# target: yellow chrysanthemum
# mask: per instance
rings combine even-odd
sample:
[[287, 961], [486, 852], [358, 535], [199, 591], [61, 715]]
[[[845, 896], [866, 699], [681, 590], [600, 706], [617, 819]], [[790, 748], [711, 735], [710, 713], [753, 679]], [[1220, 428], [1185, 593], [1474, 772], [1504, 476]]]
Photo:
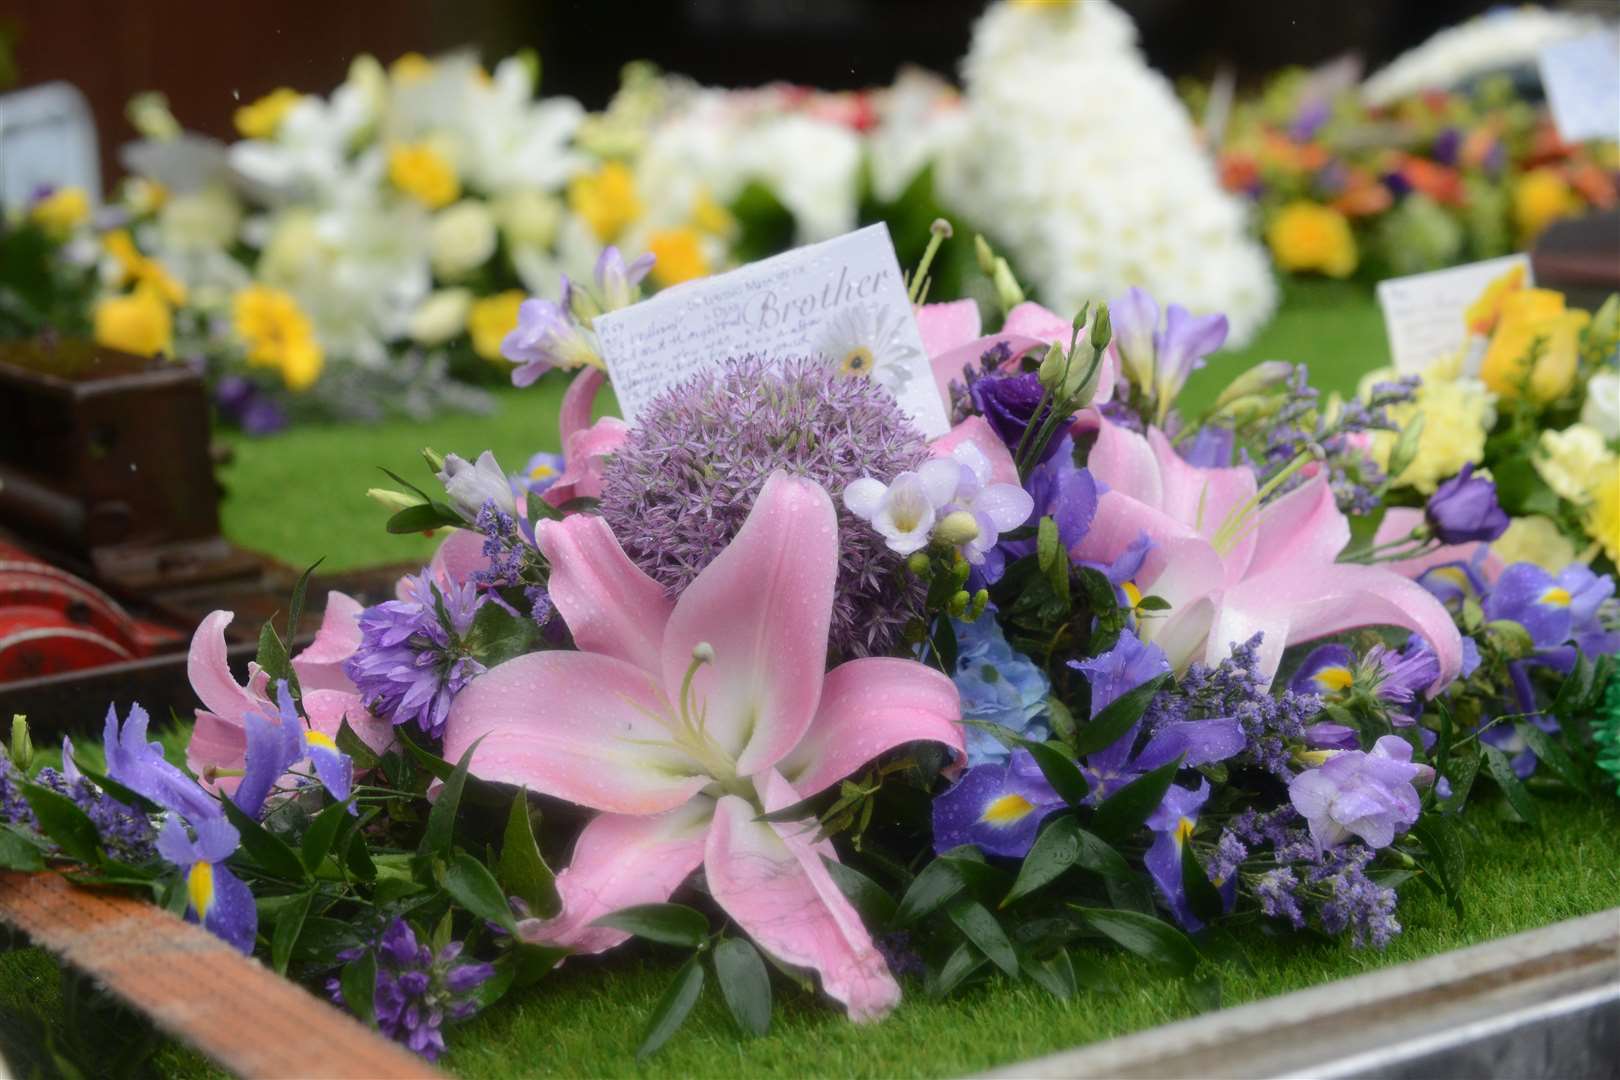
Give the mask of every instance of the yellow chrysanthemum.
[[[1456, 376], [1456, 358], [1443, 358], [1424, 372], [1423, 380], [1411, 402], [1389, 407], [1388, 414], [1397, 427], [1404, 429], [1420, 413], [1425, 417], [1415, 457], [1393, 482], [1414, 488], [1422, 494], [1431, 494], [1440, 482], [1456, 474], [1464, 464], [1483, 461], [1486, 436], [1495, 421], [1495, 398], [1480, 381]], [[1380, 467], [1386, 468], [1397, 437], [1390, 432], [1374, 432], [1372, 452]], [[1363, 386], [1394, 375], [1387, 368], [1366, 377]]]
[[570, 208], [586, 222], [600, 241], [606, 243], [616, 240], [626, 227], [640, 217], [643, 209], [635, 190], [634, 178], [629, 168], [619, 162], [607, 162], [595, 173], [576, 176], [569, 182], [568, 197]]
[[[1563, 293], [1546, 289], [1522, 289], [1503, 296], [1499, 319], [1482, 361], [1480, 376], [1491, 390], [1504, 398], [1516, 398], [1526, 389], [1531, 400], [1540, 403], [1552, 402], [1570, 392], [1577, 374], [1579, 333], [1591, 316], [1581, 309], [1566, 309]], [[1532, 366], [1532, 349], [1539, 344], [1539, 351]]]
[[281, 290], [255, 284], [240, 290], [233, 299], [233, 323], [235, 332], [246, 346], [246, 357], [249, 365], [274, 368], [279, 371], [286, 386], [293, 391], [304, 391], [318, 380], [324, 361], [323, 353], [314, 335], [312, 324], [291, 295]]
[[96, 303], [93, 314], [93, 336], [98, 345], [142, 356], [166, 355], [172, 353], [172, 314], [169, 306], [155, 288], [143, 285], [128, 294], [106, 297]]
[[432, 75], [435, 69], [435, 63], [420, 53], [412, 51], [401, 55], [389, 65], [388, 74], [396, 84], [406, 84], [419, 81]]
[[1273, 217], [1266, 230], [1267, 241], [1279, 267], [1290, 272], [1319, 272], [1335, 278], [1345, 278], [1355, 271], [1358, 261], [1357, 247], [1347, 219], [1338, 210], [1302, 199], [1285, 206]]
[[127, 229], [109, 231], [103, 238], [103, 248], [119, 267], [118, 284], [150, 287], [168, 304], [178, 306], [185, 303], [187, 295], [185, 286], [170, 275], [160, 262], [141, 254]]
[[1559, 171], [1551, 167], [1541, 167], [1529, 171], [1520, 176], [1512, 188], [1513, 215], [1521, 242], [1529, 244], [1553, 221], [1579, 212], [1583, 203]]
[[1563, 533], [1552, 519], [1539, 515], [1512, 518], [1507, 529], [1491, 546], [1492, 552], [1506, 563], [1531, 562], [1554, 574], [1561, 571], [1577, 558], [1574, 542]]
[[274, 137], [286, 116], [302, 99], [303, 95], [291, 88], [280, 87], [249, 104], [236, 108], [233, 118], [235, 127], [245, 139], [269, 139]]
[[1609, 451], [1601, 433], [1589, 425], [1576, 423], [1561, 431], [1543, 430], [1538, 443], [1535, 467], [1544, 481], [1561, 498], [1577, 504], [1585, 504], [1592, 500], [1594, 487], [1609, 474], [1620, 468], [1620, 460]]
[[395, 187], [416, 199], [430, 209], [438, 209], [456, 201], [461, 191], [460, 183], [453, 166], [448, 159], [431, 145], [425, 142], [399, 145], [392, 148], [389, 155], [389, 178]]
[[481, 358], [494, 362], [502, 362], [501, 344], [504, 338], [518, 325], [519, 309], [526, 295], [520, 290], [509, 290], [475, 301], [468, 312], [467, 327], [475, 351]]
[[706, 276], [711, 270], [698, 233], [692, 227], [656, 230], [648, 236], [647, 249], [656, 257], [650, 274], [659, 286], [664, 287]]
[[29, 210], [29, 219], [50, 236], [58, 240], [64, 239], [89, 219], [91, 211], [90, 199], [86, 191], [79, 187], [64, 187], [35, 203]]
[[1587, 532], [1602, 548], [1611, 561], [1620, 563], [1620, 463], [1611, 460], [1605, 475], [1600, 476], [1592, 493], [1592, 500], [1583, 517], [1583, 524]]

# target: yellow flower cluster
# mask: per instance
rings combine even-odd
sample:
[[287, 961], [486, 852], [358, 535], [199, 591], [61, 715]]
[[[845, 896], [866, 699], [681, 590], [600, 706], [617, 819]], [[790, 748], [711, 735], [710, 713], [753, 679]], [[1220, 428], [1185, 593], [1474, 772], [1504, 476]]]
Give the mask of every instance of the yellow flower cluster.
[[312, 324], [291, 295], [281, 290], [254, 284], [238, 291], [233, 300], [233, 328], [246, 347], [246, 359], [250, 365], [278, 369], [286, 387], [294, 391], [304, 391], [318, 380], [324, 361], [323, 352], [314, 335]]
[[502, 363], [501, 345], [504, 337], [518, 326], [519, 309], [526, 295], [522, 290], [508, 290], [474, 302], [467, 313], [467, 328], [474, 350], [481, 358], [496, 363]]
[[[1407, 485], [1426, 495], [1432, 493], [1440, 482], [1456, 474], [1464, 464], [1483, 461], [1486, 436], [1495, 422], [1495, 397], [1480, 381], [1460, 376], [1458, 358], [1447, 358], [1430, 365], [1412, 401], [1388, 408], [1389, 417], [1403, 430], [1420, 412], [1424, 418], [1417, 451], [1409, 465], [1393, 481], [1398, 485]], [[1380, 466], [1387, 468], [1396, 439], [1394, 433], [1380, 432], [1374, 433], [1373, 452]], [[1394, 376], [1388, 368], [1368, 376], [1363, 385]]]
[[1492, 545], [1492, 551], [1506, 563], [1531, 562], [1552, 573], [1559, 572], [1576, 560], [1577, 555], [1574, 545], [1552, 519], [1541, 515], [1528, 515], [1512, 519], [1507, 529]]
[[143, 255], [136, 246], [128, 231], [120, 229], [109, 232], [103, 239], [103, 248], [116, 267], [115, 277], [117, 287], [131, 286], [130, 292], [104, 297], [97, 302], [92, 314], [93, 338], [99, 345], [142, 356], [168, 355], [173, 352], [173, 309], [185, 303], [187, 293], [183, 284], [173, 278], [158, 261]]
[[427, 142], [397, 145], [390, 150], [388, 162], [388, 176], [394, 186], [430, 209], [438, 209], [456, 201], [461, 194], [461, 186], [454, 167], [445, 155]]
[[1286, 205], [1269, 222], [1266, 229], [1267, 242], [1279, 267], [1290, 272], [1318, 272], [1334, 278], [1346, 278], [1355, 271], [1358, 261], [1357, 247], [1348, 221], [1343, 214], [1333, 208], [1305, 200], [1299, 200]]
[[1557, 495], [1581, 508], [1583, 526], [1588, 534], [1613, 560], [1620, 561], [1620, 457], [1608, 448], [1601, 434], [1590, 426], [1577, 423], [1562, 431], [1544, 431], [1540, 439], [1535, 464], [1540, 476]]
[[1527, 246], [1553, 221], [1579, 213], [1584, 203], [1558, 169], [1545, 166], [1529, 170], [1514, 182], [1511, 193], [1514, 221], [1521, 243]]
[[298, 91], [285, 87], [280, 87], [251, 103], [237, 108], [234, 113], [233, 118], [236, 129], [245, 139], [268, 139], [274, 137], [286, 116], [304, 98]]
[[81, 187], [64, 187], [35, 203], [29, 210], [28, 219], [56, 241], [64, 240], [90, 218], [91, 206], [87, 192]]
[[569, 182], [568, 199], [571, 209], [586, 222], [601, 243], [610, 243], [617, 239], [624, 229], [640, 217], [643, 208], [635, 189], [634, 178], [629, 168], [621, 162], [606, 162], [596, 173], [580, 174]]

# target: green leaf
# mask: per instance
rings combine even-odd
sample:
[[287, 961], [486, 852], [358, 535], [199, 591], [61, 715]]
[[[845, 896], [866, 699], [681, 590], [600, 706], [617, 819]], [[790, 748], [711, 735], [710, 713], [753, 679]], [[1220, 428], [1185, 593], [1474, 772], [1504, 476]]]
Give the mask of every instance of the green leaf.
[[345, 715], [341, 720], [335, 742], [339, 750], [350, 757], [355, 773], [364, 773], [376, 768], [380, 761], [379, 756], [363, 741], [349, 724]]
[[8, 825], [0, 827], [0, 869], [30, 872], [38, 871], [44, 869], [45, 864], [42, 851], [32, 839]]
[[1139, 777], [1119, 790], [1099, 805], [1092, 822], [1093, 831], [1105, 839], [1117, 842], [1131, 836], [1160, 804], [1181, 765], [1181, 757]]
[[432, 806], [419, 850], [424, 856], [448, 859], [452, 848], [455, 821], [467, 779], [471, 758], [482, 740], [482, 736], [466, 749], [466, 751], [444, 782], [437, 799]]
[[405, 750], [411, 761], [434, 778], [442, 782], [449, 780], [454, 771], [453, 765], [415, 743], [406, 729], [402, 726], [394, 729], [395, 736], [398, 742]]
[[943, 997], [949, 994], [987, 962], [986, 956], [969, 942], [963, 942], [950, 956], [941, 970], [936, 984], [933, 989], [937, 996]]
[[962, 895], [951, 901], [947, 908], [949, 918], [977, 948], [1008, 976], [1016, 977], [1019, 970], [1017, 956], [1003, 929], [992, 913], [980, 903]]
[[287, 640], [296, 642], [299, 622], [302, 616], [309, 581], [314, 571], [325, 558], [321, 557], [303, 571], [296, 583], [291, 596], [287, 624]]
[[444, 875], [444, 887], [455, 902], [479, 919], [499, 925], [511, 934], [516, 934], [517, 925], [506, 895], [494, 876], [482, 862], [466, 852], [458, 851], [453, 857]]
[[591, 925], [618, 929], [652, 941], [670, 945], [697, 948], [705, 942], [709, 931], [708, 920], [703, 914], [688, 906], [672, 903], [658, 903], [632, 906], [620, 909], [595, 920]]
[[1058, 743], [1043, 743], [1019, 739], [1019, 744], [1031, 754], [1044, 776], [1058, 794], [1071, 805], [1078, 805], [1088, 794], [1089, 786], [1065, 747]]
[[654, 1009], [636, 1054], [638, 1062], [656, 1053], [683, 1024], [702, 991], [704, 980], [704, 971], [699, 955], [694, 955], [682, 966]]
[[948, 862], [937, 858], [923, 869], [912, 882], [903, 896], [894, 917], [895, 926], [907, 926], [936, 910], [962, 890], [965, 884], [959, 872]]
[[1454, 835], [1457, 824], [1456, 816], [1447, 814], [1424, 814], [1412, 827], [1409, 833], [1423, 845], [1424, 857], [1420, 864], [1438, 887], [1438, 891], [1460, 919], [1463, 913], [1461, 886], [1463, 867], [1463, 852]]
[[277, 633], [273, 624], [267, 621], [261, 628], [256, 660], [259, 665], [271, 679], [272, 690], [277, 682], [284, 680], [288, 682], [291, 690], [296, 692], [298, 688], [297, 678], [291, 664], [287, 648]]
[[1001, 902], [1000, 907], [1004, 908], [1055, 880], [1079, 861], [1081, 842], [1079, 824], [1073, 816], [1066, 814], [1048, 820], [1023, 861], [1012, 889]]
[[1181, 847], [1181, 874], [1183, 887], [1191, 910], [1199, 919], [1207, 923], [1223, 913], [1224, 903], [1217, 888], [1210, 880], [1190, 842], [1182, 842]]
[[466, 639], [466, 644], [472, 655], [487, 667], [492, 668], [508, 660], [536, 651], [540, 644], [540, 628], [532, 618], [516, 616], [499, 604], [487, 603], [478, 610]]
[[1077, 990], [1076, 974], [1071, 959], [1065, 950], [1060, 949], [1049, 956], [1037, 961], [1025, 963], [1023, 968], [1034, 981], [1060, 1000], [1066, 1000], [1074, 996]]
[[497, 869], [500, 882], [506, 892], [524, 901], [533, 914], [542, 917], [557, 915], [561, 905], [555, 886], [553, 874], [543, 859], [533, 831], [526, 789], [520, 789], [515, 795], [508, 815]]
[[1037, 527], [1037, 562], [1043, 573], [1051, 574], [1054, 568], [1060, 565], [1067, 571], [1067, 554], [1062, 547], [1056, 522], [1051, 516], [1042, 516]]
[[1162, 674], [1124, 694], [1108, 705], [1089, 722], [1079, 727], [1074, 742], [1074, 754], [1078, 758], [1114, 745], [1142, 717], [1151, 701], [1169, 678], [1169, 674]]
[[304, 863], [287, 843], [267, 830], [261, 823], [242, 811], [228, 798], [220, 802], [229, 821], [237, 829], [243, 849], [270, 875], [295, 882], [304, 882], [308, 876]]
[[394, 513], [388, 520], [386, 526], [387, 533], [399, 535], [433, 531], [444, 526], [458, 526], [464, 524], [461, 518], [449, 507], [441, 503], [431, 501], [426, 503], [406, 507]]
[[1189, 938], [1177, 928], [1155, 917], [1131, 911], [1092, 908], [1071, 905], [1089, 925], [1127, 950], [1186, 974], [1195, 968], [1199, 960], [1198, 950]]
[[[347, 835], [347, 839], [339, 842], [343, 845], [345, 863], [350, 873], [360, 881], [375, 882], [377, 875], [377, 868], [371, 857], [365, 837], [361, 831], [361, 825], [356, 825]], [[376, 814], [372, 813], [365, 816], [367, 821]]]
[[759, 953], [751, 943], [741, 938], [727, 938], [717, 946], [713, 955], [715, 974], [723, 996], [739, 1028], [748, 1035], [763, 1036], [769, 1031], [772, 1007], [772, 991], [767, 968]]
[[22, 793], [34, 812], [40, 833], [52, 840], [67, 856], [89, 865], [99, 865], [104, 859], [96, 826], [84, 811], [70, 799], [50, 789], [33, 784], [22, 784]]
[[340, 986], [346, 1007], [365, 1024], [375, 1027], [374, 1000], [377, 961], [375, 952], [369, 949], [343, 967], [340, 977]]
[[1483, 745], [1482, 749], [1488, 770], [1510, 804], [1519, 816], [1534, 827], [1539, 827], [1539, 817], [1532, 797], [1514, 772], [1510, 761], [1502, 751], [1490, 745]]
[[314, 874], [329, 853], [340, 829], [349, 817], [349, 807], [347, 802], [330, 804], [316, 816], [302, 838], [302, 862], [308, 873]]
[[1124, 858], [1114, 847], [1094, 834], [1083, 829], [1076, 829], [1080, 845], [1076, 862], [1082, 867], [1108, 880], [1136, 880], [1136, 875]]
[[313, 899], [313, 891], [305, 891], [297, 896], [281, 910], [275, 921], [272, 937], [272, 966], [277, 973], [284, 975], [295, 945], [302, 930]]
[[1520, 721], [1515, 724], [1515, 729], [1526, 744], [1541, 762], [1582, 794], [1590, 794], [1590, 790], [1582, 773], [1562, 747], [1553, 737], [1530, 721]]
[[356, 947], [361, 944], [357, 931], [349, 922], [322, 916], [306, 916], [300, 935], [291, 950], [291, 960], [327, 967], [335, 965], [337, 953], [345, 949]]
[[869, 926], [880, 926], [890, 924], [896, 913], [898, 907], [889, 892], [866, 875], [852, 867], [823, 855], [822, 860], [831, 878]]
[[1053, 694], [1046, 699], [1046, 706], [1052, 729], [1058, 739], [1067, 745], [1069, 754], [1074, 757], [1072, 746], [1077, 734], [1076, 720], [1068, 706]]

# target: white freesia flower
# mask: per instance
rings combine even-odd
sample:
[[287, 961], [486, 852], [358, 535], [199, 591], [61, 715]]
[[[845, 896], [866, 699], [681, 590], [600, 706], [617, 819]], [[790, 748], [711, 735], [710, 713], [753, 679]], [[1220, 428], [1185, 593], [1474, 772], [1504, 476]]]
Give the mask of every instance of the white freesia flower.
[[850, 483], [842, 496], [845, 507], [854, 515], [869, 522], [896, 554], [908, 555], [922, 549], [933, 539], [958, 549], [970, 564], [980, 565], [1003, 534], [1024, 524], [1033, 510], [1033, 498], [1017, 484], [991, 483], [992, 467], [987, 457], [974, 445], [966, 441], [954, 448], [950, 456], [934, 458], [913, 471], [902, 472], [888, 486], [870, 476]]
[[1021, 487], [1015, 484], [991, 482], [992, 466], [985, 454], [971, 442], [963, 441], [955, 447], [948, 462], [957, 468], [955, 491], [945, 505], [938, 532], [945, 541], [957, 547], [970, 564], [982, 565], [989, 551], [997, 544], [1000, 534], [1014, 530], [1026, 523], [1034, 507], [1033, 498]]
[[1266, 256], [1249, 232], [1245, 203], [1223, 190], [1190, 120], [1166, 79], [1146, 66], [1129, 19], [1107, 0], [1070, 5], [996, 5], [977, 24], [965, 64], [966, 134], [944, 147], [935, 172], [944, 202], [984, 225], [1048, 308], [1072, 312], [1087, 300], [1118, 295], [1133, 284], [1180, 303], [1196, 314], [1226, 313], [1234, 347], [1247, 342], [1275, 308], [1276, 289]]
[[438, 212], [433, 219], [430, 232], [432, 265], [435, 273], [441, 280], [454, 281], [481, 267], [496, 252], [497, 232], [493, 216], [481, 200], [466, 199]]
[[1620, 374], [1609, 369], [1593, 375], [1587, 386], [1587, 396], [1581, 414], [1581, 423], [1595, 429], [1605, 441], [1612, 442], [1620, 439]]
[[1453, 87], [1471, 78], [1524, 64], [1533, 64], [1542, 48], [1557, 41], [1598, 29], [1602, 24], [1597, 18], [1547, 10], [1529, 5], [1516, 7], [1502, 6], [1460, 24], [1443, 29], [1366, 79], [1361, 90], [1364, 101], [1379, 107], [1430, 89]]
[[416, 343], [427, 346], [440, 345], [461, 333], [465, 328], [473, 297], [469, 290], [460, 288], [438, 290], [422, 302], [411, 316], [409, 323], [410, 336]]
[[890, 550], [903, 555], [914, 553], [928, 544], [940, 510], [947, 505], [956, 493], [960, 472], [960, 466], [952, 459], [940, 458], [924, 463], [918, 470], [901, 472], [889, 485], [870, 477], [858, 479], [847, 486], [843, 495], [844, 506], [854, 515], [869, 522], [885, 541]]

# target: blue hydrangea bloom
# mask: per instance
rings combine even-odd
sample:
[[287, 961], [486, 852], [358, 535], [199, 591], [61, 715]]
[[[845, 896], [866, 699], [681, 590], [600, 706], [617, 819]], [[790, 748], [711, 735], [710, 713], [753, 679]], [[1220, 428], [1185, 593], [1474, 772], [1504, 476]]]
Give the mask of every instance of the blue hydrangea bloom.
[[[1048, 737], [1046, 700], [1051, 687], [1045, 673], [1027, 657], [1011, 648], [991, 608], [973, 622], [954, 622], [958, 645], [958, 659], [953, 680], [960, 694], [963, 718], [969, 720], [997, 724], [1026, 739], [1043, 740]], [[1009, 748], [989, 732], [969, 724], [966, 728], [967, 765], [972, 766], [989, 763], [1002, 764], [1008, 760]]]

